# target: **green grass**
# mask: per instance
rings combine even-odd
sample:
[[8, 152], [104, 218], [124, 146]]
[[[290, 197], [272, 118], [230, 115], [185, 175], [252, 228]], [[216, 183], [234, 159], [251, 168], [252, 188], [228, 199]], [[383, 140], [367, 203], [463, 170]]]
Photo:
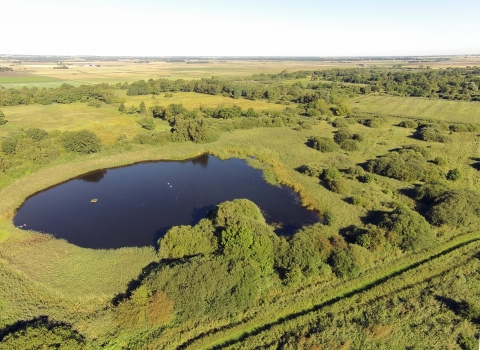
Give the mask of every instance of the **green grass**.
[[360, 111], [410, 117], [416, 118], [441, 120], [447, 122], [459, 122], [480, 123], [480, 102], [452, 101], [437, 99], [402, 97], [379, 95], [369, 95], [352, 99], [348, 102], [351, 108], [358, 108]]
[[65, 81], [57, 79], [57, 78], [39, 75], [23, 73], [11, 72], [5, 73], [0, 73], [0, 86], [3, 86], [5, 88], [21, 88], [25, 86], [29, 88], [35, 87], [40, 88], [51, 88], [61, 86]]

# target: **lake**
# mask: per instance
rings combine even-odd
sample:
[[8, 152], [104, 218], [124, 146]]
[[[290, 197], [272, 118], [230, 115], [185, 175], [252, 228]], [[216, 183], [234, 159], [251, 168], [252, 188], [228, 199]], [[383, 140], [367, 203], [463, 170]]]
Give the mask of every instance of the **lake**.
[[29, 197], [16, 213], [14, 220], [15, 225], [28, 229], [51, 234], [57, 238], [64, 239], [73, 244], [89, 248], [112, 248], [156, 245], [159, 238], [163, 236], [171, 226], [194, 225], [219, 203], [238, 198], [245, 198], [254, 202], [263, 212], [267, 222], [275, 225], [277, 234], [290, 235], [302, 226], [320, 222], [318, 214], [308, 210], [300, 205], [297, 194], [291, 188], [272, 186], [266, 183], [260, 170], [250, 167], [245, 160], [233, 158], [228, 160], [221, 160], [211, 155], [206, 154], [196, 158], [182, 161], [168, 161], [146, 162], [118, 168], [106, 169], [83, 175]]

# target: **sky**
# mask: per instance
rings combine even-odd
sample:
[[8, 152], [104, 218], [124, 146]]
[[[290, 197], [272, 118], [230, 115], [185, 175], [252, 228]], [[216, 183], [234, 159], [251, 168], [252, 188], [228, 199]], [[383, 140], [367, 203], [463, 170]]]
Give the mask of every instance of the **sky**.
[[128, 56], [371, 56], [480, 54], [480, 0], [402, 0], [316, 0], [244, 0], [238, 1], [210, 0], [34, 0], [5, 0], [0, 7], [0, 54]]

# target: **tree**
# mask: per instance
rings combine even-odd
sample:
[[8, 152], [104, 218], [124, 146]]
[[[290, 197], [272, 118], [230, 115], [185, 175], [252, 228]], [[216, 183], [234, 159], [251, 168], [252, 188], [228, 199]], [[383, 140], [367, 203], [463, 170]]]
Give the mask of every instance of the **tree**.
[[61, 135], [61, 140], [64, 147], [67, 151], [75, 152], [79, 153], [86, 154], [94, 153], [100, 151], [101, 147], [101, 141], [94, 132], [87, 130], [82, 130], [75, 132], [66, 132]]
[[125, 104], [122, 102], [121, 102], [119, 107], [118, 110], [119, 112], [124, 113], [126, 110]]

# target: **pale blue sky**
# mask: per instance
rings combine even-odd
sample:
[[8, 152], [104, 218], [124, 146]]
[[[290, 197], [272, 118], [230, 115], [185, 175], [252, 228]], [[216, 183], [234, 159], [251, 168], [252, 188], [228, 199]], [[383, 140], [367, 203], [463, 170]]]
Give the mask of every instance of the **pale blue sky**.
[[74, 1], [68, 0], [9, 0], [0, 7], [0, 30], [3, 35], [0, 44], [0, 54], [114, 55], [151, 56], [194, 55], [211, 56], [230, 55], [253, 56], [269, 55], [288, 56], [320, 56], [480, 54], [480, 0], [437, 1], [337, 0], [326, 1], [300, 0], [295, 1], [279, 0], [275, 1], [247, 0], [233, 2], [216, 0], [168, 0], [95, 0]]

